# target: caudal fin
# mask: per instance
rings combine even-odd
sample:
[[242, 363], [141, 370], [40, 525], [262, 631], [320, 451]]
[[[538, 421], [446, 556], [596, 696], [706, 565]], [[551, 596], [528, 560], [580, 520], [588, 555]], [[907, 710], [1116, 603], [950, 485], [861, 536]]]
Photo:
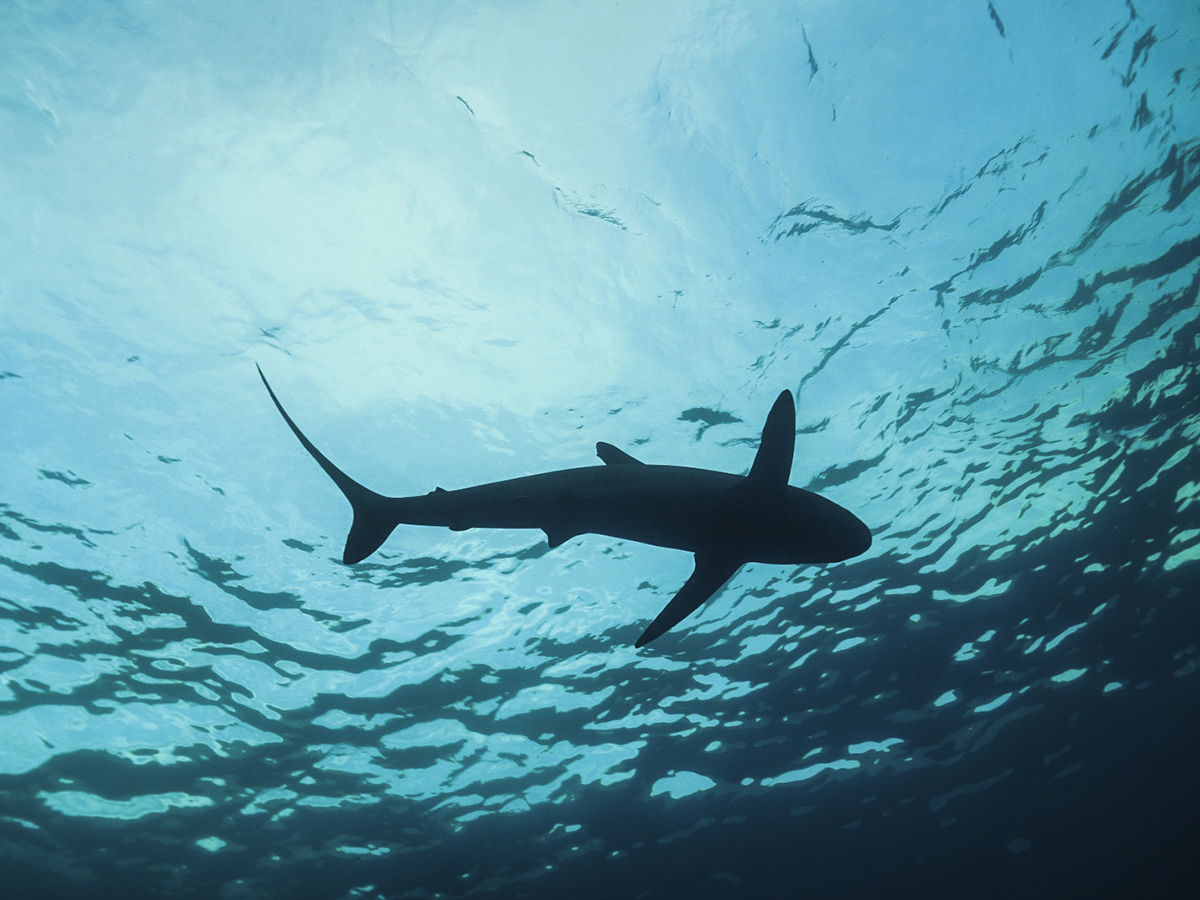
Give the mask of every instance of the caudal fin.
[[396, 501], [372, 491], [353, 480], [326, 458], [299, 429], [282, 406], [261, 370], [256, 364], [259, 374], [273, 402], [287, 424], [303, 446], [324, 470], [347, 498], [353, 508], [353, 519], [343, 554], [343, 562], [348, 565], [360, 562], [381, 546], [400, 521], [395, 511]]

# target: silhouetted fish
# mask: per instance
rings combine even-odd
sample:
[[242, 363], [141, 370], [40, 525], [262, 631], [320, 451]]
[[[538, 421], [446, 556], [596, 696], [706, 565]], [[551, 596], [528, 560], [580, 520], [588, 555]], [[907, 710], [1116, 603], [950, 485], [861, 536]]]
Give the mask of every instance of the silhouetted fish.
[[596, 452], [605, 465], [567, 469], [450, 491], [439, 488], [422, 496], [389, 498], [363, 487], [337, 468], [303, 434], [284, 409], [259, 368], [259, 373], [274, 403], [294, 434], [350, 501], [354, 514], [343, 557], [344, 564], [355, 564], [373, 553], [399, 524], [442, 526], [457, 531], [475, 527], [543, 529], [551, 548], [585, 532], [694, 552], [696, 565], [691, 576], [635, 643], [639, 648], [674, 626], [720, 589], [744, 563], [802, 564], [836, 562], [861, 554], [871, 546], [871, 532], [855, 515], [817, 494], [788, 485], [795, 440], [795, 407], [790, 391], [782, 391], [768, 415], [757, 454], [747, 476], [694, 468], [645, 464], [610, 444], [598, 442]]

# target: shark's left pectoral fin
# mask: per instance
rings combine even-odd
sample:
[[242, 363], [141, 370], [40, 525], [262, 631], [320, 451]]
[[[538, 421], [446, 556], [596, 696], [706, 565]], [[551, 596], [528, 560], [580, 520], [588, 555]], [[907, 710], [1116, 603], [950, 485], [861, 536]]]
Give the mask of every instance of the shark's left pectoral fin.
[[707, 554], [697, 553], [695, 557], [695, 568], [691, 576], [681, 589], [653, 621], [635, 643], [636, 648], [642, 647], [677, 624], [697, 609], [700, 605], [723, 587], [742, 565], [742, 560]]

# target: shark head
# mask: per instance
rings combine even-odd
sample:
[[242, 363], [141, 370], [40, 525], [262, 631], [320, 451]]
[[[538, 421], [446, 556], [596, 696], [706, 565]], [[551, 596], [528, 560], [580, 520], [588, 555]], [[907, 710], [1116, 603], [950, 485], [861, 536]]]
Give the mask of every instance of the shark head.
[[806, 490], [788, 486], [780, 504], [779, 541], [794, 558], [803, 554], [820, 555], [812, 562], [837, 562], [863, 554], [872, 546], [872, 536], [870, 530], [857, 516], [832, 501]]
[[741, 554], [747, 562], [786, 564], [830, 563], [849, 559], [867, 551], [873, 542], [870, 530], [857, 516], [835, 503], [812, 492], [791, 486], [769, 493], [745, 490], [737, 499], [739, 509], [731, 511], [728, 519], [730, 544], [741, 546]]

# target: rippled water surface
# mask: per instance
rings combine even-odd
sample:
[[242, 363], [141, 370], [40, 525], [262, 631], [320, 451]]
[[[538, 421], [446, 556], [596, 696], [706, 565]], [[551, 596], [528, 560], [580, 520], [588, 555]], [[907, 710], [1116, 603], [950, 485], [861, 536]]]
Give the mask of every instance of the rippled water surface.
[[[0, 10], [0, 414], [7, 440], [0, 476], [0, 848], [7, 897], [321, 898], [496, 897], [1158, 896], [1187, 869], [1198, 829], [1200, 437], [1200, 13], [1183, 2], [1078, 2], [422, 4], [397, 3], [7, 4]], [[867, 555], [828, 567], [749, 565], [692, 617], [641, 651], [632, 643], [692, 571], [687, 554], [587, 535], [550, 550], [541, 532], [402, 528], [366, 563], [340, 565], [349, 507], [279, 420], [254, 370], [257, 361], [309, 437], [360, 482], [398, 496], [595, 463], [595, 441], [609, 441], [650, 462], [747, 472], [770, 404], [784, 387], [798, 396], [793, 481], [855, 511], [875, 533]]]

